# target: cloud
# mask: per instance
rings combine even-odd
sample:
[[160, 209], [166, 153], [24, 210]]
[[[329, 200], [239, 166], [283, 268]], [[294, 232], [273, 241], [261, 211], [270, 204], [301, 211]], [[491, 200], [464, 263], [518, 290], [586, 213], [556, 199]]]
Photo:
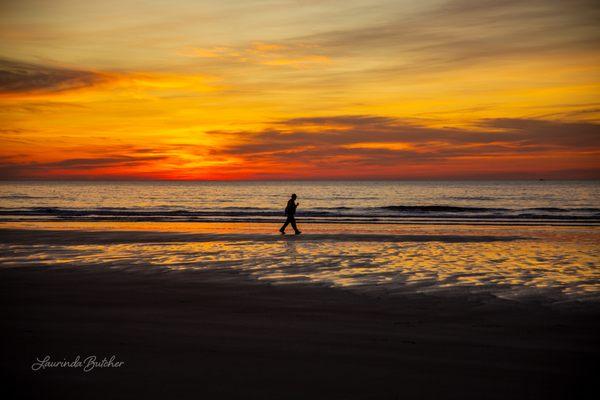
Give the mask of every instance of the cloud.
[[68, 108], [84, 109], [90, 106], [80, 99], [71, 102], [65, 101], [30, 101], [34, 99], [49, 97], [58, 98], [58, 94], [74, 90], [94, 87], [94, 91], [88, 91], [89, 98], [96, 96], [100, 98], [107, 95], [125, 94], [130, 96], [132, 92], [149, 97], [172, 96], [176, 93], [189, 93], [196, 94], [217, 91], [222, 89], [215, 77], [207, 74], [193, 73], [181, 73], [154, 71], [147, 72], [143, 71], [90, 71], [60, 68], [24, 63], [0, 58], [0, 97], [11, 98], [28, 98], [27, 102], [12, 102], [5, 104], [4, 111], [12, 111], [38, 114], [44, 112], [54, 112]]
[[365, 115], [350, 115], [346, 116], [313, 117], [296, 118], [279, 121], [278, 124], [285, 126], [315, 126], [342, 127], [346, 126], [357, 127], [378, 126], [376, 125], [383, 126], [394, 124], [397, 120], [397, 118]]
[[[568, 74], [543, 82], [538, 74], [555, 74], [577, 63], [587, 65], [586, 70], [579, 72], [577, 79], [594, 80], [589, 59], [600, 44], [600, 29], [597, 22], [600, 17], [600, 3], [590, 0], [556, 1], [538, 0], [526, 1], [504, 0], [487, 0], [477, 1], [454, 0], [438, 2], [418, 2], [414, 5], [403, 2], [375, 3], [370, 11], [362, 7], [348, 7], [341, 11], [339, 21], [324, 23], [326, 12], [314, 14], [314, 26], [309, 29], [289, 28], [274, 37], [260, 30], [251, 34], [256, 40], [238, 44], [232, 39], [217, 41], [210, 45], [192, 46], [182, 49], [179, 54], [194, 58], [190, 64], [221, 74], [241, 85], [258, 86], [260, 95], [273, 91], [313, 91], [325, 98], [340, 93], [340, 102], [364, 94], [363, 99], [369, 99], [375, 91], [387, 95], [390, 87], [397, 88], [397, 92], [418, 96], [417, 88], [422, 88], [427, 95], [431, 84], [445, 85], [443, 77], [454, 74], [458, 79], [448, 84], [450, 88], [465, 80], [472, 83], [464, 91], [503, 87], [500, 82], [506, 81], [513, 85], [519, 80], [534, 87], [541, 84], [552, 85], [563, 80]], [[465, 70], [475, 71], [474, 75], [462, 75]], [[547, 69], [542, 66], [553, 62], [553, 68]], [[485, 79], [485, 74], [491, 74], [489, 81]], [[266, 71], [263, 66], [274, 66]], [[518, 71], [507, 71], [506, 66]]]
[[199, 48], [195, 47], [188, 47], [181, 50], [179, 54], [183, 56], [217, 60], [221, 62], [225, 61], [238, 64], [251, 64], [271, 66], [284, 66], [298, 68], [302, 68], [313, 67], [320, 64], [327, 64], [331, 62], [330, 58], [315, 51], [314, 46], [308, 46], [301, 43], [287, 44], [258, 42], [252, 42], [244, 46], [223, 46], [203, 47]]
[[[241, 165], [250, 164], [280, 166], [298, 166], [314, 171], [339, 171], [345, 169], [347, 174], [379, 167], [427, 167], [458, 164], [468, 159], [497, 159], [518, 158], [534, 160], [568, 154], [575, 160], [580, 155], [586, 157], [590, 152], [600, 156], [600, 125], [591, 123], [576, 123], [527, 119], [487, 119], [479, 121], [473, 129], [437, 128], [415, 125], [399, 119], [382, 116], [366, 115], [343, 115], [339, 116], [298, 118], [275, 122], [270, 128], [255, 132], [237, 131], [213, 131], [208, 134], [220, 136], [231, 144], [213, 150], [215, 155], [232, 155], [242, 159]], [[513, 165], [505, 165], [509, 170]]]
[[76, 153], [86, 151], [87, 156], [47, 162], [19, 162], [16, 158], [0, 162], [0, 172], [4, 179], [57, 177], [100, 178], [149, 178], [224, 179], [361, 178], [377, 178], [504, 177], [518, 177], [520, 172], [536, 176], [548, 172], [554, 177], [569, 177], [590, 178], [600, 169], [600, 124], [513, 118], [481, 119], [471, 128], [446, 128], [428, 127], [393, 117], [374, 115], [341, 115], [295, 118], [273, 122], [268, 128], [256, 131], [213, 131], [204, 133], [212, 137], [211, 145], [169, 144], [154, 147], [126, 145], [70, 149]]
[[[550, 54], [569, 53], [581, 51], [593, 51], [600, 43], [600, 30], [597, 23], [600, 13], [600, 2], [589, 0], [577, 0], [566, 2], [539, 0], [526, 1], [506, 0], [486, 0], [480, 1], [454, 0], [409, 14], [399, 2], [397, 10], [390, 6], [387, 16], [376, 23], [357, 24], [351, 28], [326, 31], [290, 39], [290, 43], [312, 43], [333, 59], [359, 60], [348, 70], [353, 73], [364, 71], [378, 72], [382, 74], [413, 73], [417, 74], [461, 68], [487, 62], [520, 61]], [[357, 62], [366, 58], [370, 59], [368, 63]]]
[[212, 131], [203, 133], [211, 137], [210, 145], [182, 143], [151, 146], [137, 146], [124, 144], [90, 147], [71, 147], [69, 151], [87, 156], [44, 162], [24, 162], [17, 159], [1, 160], [0, 172], [4, 179], [57, 177], [64, 176], [79, 177], [180, 178], [261, 179], [324, 178], [445, 177], [486, 176], [490, 177], [517, 176], [519, 171], [533, 175], [550, 170], [555, 177], [593, 177], [600, 167], [600, 125], [593, 123], [510, 118], [480, 119], [470, 128], [429, 127], [399, 118], [376, 115], [334, 115], [330, 116], [305, 117], [274, 121], [265, 129], [254, 131]]
[[26, 132], [28, 131], [23, 129], [17, 128], [0, 128], [0, 135], [20, 135]]
[[497, 128], [502, 130], [502, 135], [508, 140], [518, 141], [522, 144], [544, 144], [586, 149], [587, 148], [600, 148], [600, 125], [595, 123], [587, 122], [567, 122], [531, 119], [505, 118], [498, 118], [494, 119], [485, 119], [479, 122], [482, 127]]
[[52, 67], [26, 63], [5, 59], [0, 59], [0, 94], [14, 94], [48, 92], [58, 92], [92, 86], [105, 81], [107, 77], [101, 74], [95, 72]]
[[99, 170], [107, 168], [114, 168], [127, 169], [163, 160], [167, 158], [166, 156], [146, 156], [138, 157], [123, 155], [116, 155], [105, 157], [73, 158], [50, 162], [5, 162], [0, 164], [0, 174], [5, 179], [40, 177], [52, 176], [62, 173], [66, 173], [69, 175], [81, 175], [92, 174], [95, 170]]
[[161, 156], [143, 157], [119, 156], [114, 157], [92, 158], [85, 158], [67, 159], [55, 162], [44, 163], [38, 164], [34, 164], [35, 168], [48, 169], [46, 168], [92, 169], [106, 167], [125, 166], [138, 165], [143, 162], [160, 160], [166, 158]]
[[238, 138], [232, 148], [239, 152], [267, 151], [295, 146], [349, 145], [359, 143], [410, 143], [423, 146], [434, 143], [443, 143], [449, 145], [479, 146], [484, 144], [503, 143], [522, 146], [533, 145], [541, 147], [550, 146], [582, 147], [587, 148], [600, 145], [600, 125], [592, 123], [577, 123], [524, 119], [508, 119], [504, 118], [479, 120], [476, 124], [478, 129], [435, 128], [412, 124], [397, 118], [363, 115], [344, 115], [342, 116], [299, 118], [276, 122], [273, 127], [257, 132], [209, 132], [209, 134], [231, 136]]

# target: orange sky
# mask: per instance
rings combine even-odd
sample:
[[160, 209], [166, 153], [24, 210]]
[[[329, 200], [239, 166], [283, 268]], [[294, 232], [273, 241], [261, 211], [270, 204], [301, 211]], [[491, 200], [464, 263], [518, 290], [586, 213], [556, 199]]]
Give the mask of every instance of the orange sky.
[[2, 179], [325, 179], [600, 178], [599, 77], [600, 6], [594, 1], [431, 1], [314, 1], [138, 1], [108, 0], [101, 2], [23, 0], [0, 3], [0, 166]]

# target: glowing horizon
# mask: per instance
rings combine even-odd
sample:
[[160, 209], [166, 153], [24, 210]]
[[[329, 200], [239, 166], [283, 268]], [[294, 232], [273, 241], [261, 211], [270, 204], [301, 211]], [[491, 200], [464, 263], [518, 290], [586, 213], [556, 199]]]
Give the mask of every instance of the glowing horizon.
[[589, 179], [600, 178], [600, 104], [599, 3], [586, 0], [563, 2], [502, 0], [498, 1], [336, 1], [193, 1], [189, 0], [140, 2], [111, 0], [96, 4], [72, 0], [42, 1], [1, 2], [0, 57], [1, 179], [155, 179], [178, 180], [347, 179]]

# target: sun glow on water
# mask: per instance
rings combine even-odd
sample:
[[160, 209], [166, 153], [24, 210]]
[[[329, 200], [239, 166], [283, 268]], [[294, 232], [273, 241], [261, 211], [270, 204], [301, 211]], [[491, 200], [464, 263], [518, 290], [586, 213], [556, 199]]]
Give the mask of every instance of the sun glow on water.
[[[427, 228], [423, 226], [405, 230], [423, 235], [419, 240], [391, 241], [380, 239], [354, 241], [340, 233], [312, 241], [309, 236], [284, 238], [255, 236], [241, 236], [230, 233], [222, 237], [210, 234], [199, 242], [109, 244], [105, 245], [2, 245], [2, 267], [23, 266], [84, 268], [94, 266], [120, 269], [138, 273], [199, 270], [229, 272], [274, 284], [307, 283], [338, 287], [363, 293], [376, 293], [388, 295], [412, 293], [451, 295], [459, 288], [474, 294], [488, 293], [503, 298], [525, 301], [533, 299], [549, 303], [578, 300], [600, 300], [600, 233], [595, 229], [567, 228], [547, 230], [521, 230], [522, 239], [510, 241], [449, 242], [443, 238], [453, 231], [452, 227]], [[479, 236], [492, 234], [500, 238], [514, 234], [514, 229], [483, 228], [470, 232]]]

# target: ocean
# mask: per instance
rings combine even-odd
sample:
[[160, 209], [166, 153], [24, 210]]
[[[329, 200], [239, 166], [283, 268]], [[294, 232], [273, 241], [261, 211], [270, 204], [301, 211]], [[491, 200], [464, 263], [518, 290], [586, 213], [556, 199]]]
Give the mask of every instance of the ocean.
[[282, 220], [284, 207], [291, 193], [297, 193], [299, 204], [297, 218], [304, 223], [469, 224], [504, 225], [598, 225], [600, 221], [600, 181], [336, 181], [236, 182], [166, 182], [162, 181], [124, 182], [5, 182], [0, 183], [0, 221], [105, 221], [206, 222], [273, 222]]

